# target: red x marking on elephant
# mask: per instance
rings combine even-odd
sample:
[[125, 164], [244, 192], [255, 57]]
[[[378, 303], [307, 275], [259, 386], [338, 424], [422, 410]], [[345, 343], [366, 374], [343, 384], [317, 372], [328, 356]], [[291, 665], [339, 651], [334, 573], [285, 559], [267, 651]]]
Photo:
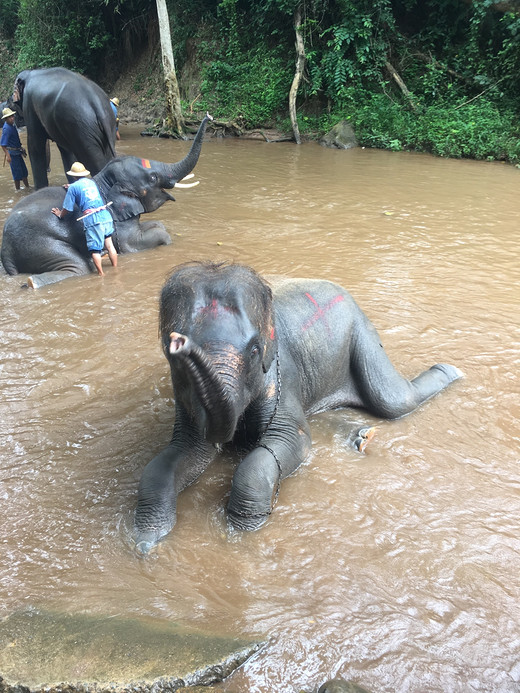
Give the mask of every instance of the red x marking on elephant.
[[236, 312], [232, 307], [225, 305], [220, 304], [216, 299], [212, 299], [210, 304], [201, 306], [197, 309], [200, 314], [205, 315], [209, 315], [216, 318], [219, 312], [222, 311], [232, 313]]
[[327, 334], [330, 335], [331, 333], [330, 327], [326, 319], [325, 314], [327, 312], [336, 304], [344, 300], [343, 295], [338, 295], [329, 301], [324, 307], [320, 307], [315, 299], [307, 292], [305, 294], [309, 300], [313, 303], [316, 308], [315, 313], [302, 325], [302, 331], [306, 331], [319, 320], [323, 320]]

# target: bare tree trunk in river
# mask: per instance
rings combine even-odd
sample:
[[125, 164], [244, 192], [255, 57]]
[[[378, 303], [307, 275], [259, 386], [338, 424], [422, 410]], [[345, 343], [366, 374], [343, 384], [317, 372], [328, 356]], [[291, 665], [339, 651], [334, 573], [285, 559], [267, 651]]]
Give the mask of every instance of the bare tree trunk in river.
[[295, 11], [294, 18], [294, 25], [296, 36], [296, 51], [297, 55], [296, 62], [296, 69], [289, 95], [289, 109], [291, 122], [295, 140], [297, 144], [301, 143], [300, 135], [297, 121], [296, 108], [296, 101], [298, 89], [302, 78], [306, 59], [303, 39], [300, 31], [301, 23], [301, 6], [298, 6]]
[[167, 128], [177, 132], [180, 136], [184, 137], [184, 120], [182, 114], [180, 95], [175, 69], [171, 39], [169, 18], [165, 0], [156, 0], [159, 28], [164, 79], [166, 92], [166, 114], [165, 125]]

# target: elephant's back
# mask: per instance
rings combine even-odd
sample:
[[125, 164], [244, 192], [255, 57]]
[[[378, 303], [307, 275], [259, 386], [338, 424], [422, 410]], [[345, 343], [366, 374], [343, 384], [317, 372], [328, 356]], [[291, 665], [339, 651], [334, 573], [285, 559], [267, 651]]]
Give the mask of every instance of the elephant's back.
[[8, 274], [14, 275], [19, 273], [40, 271], [42, 264], [57, 255], [64, 246], [79, 247], [84, 243], [84, 234], [81, 222], [77, 222], [72, 214], [69, 219], [60, 220], [52, 214], [52, 207], [62, 207], [65, 194], [63, 187], [42, 188], [30, 194], [17, 204], [7, 218], [4, 226], [0, 256], [3, 265]]
[[34, 191], [19, 201], [8, 216], [5, 223], [5, 228], [15, 226], [19, 223], [14, 221], [23, 217], [35, 218], [43, 222], [47, 209], [50, 215], [53, 207], [62, 207], [66, 193], [65, 189], [61, 186], [47, 187]]
[[280, 275], [267, 275], [266, 278], [273, 291], [273, 296], [277, 307], [283, 310], [292, 310], [297, 304], [310, 305], [326, 302], [339, 302], [350, 307], [357, 305], [349, 292], [343, 287], [329, 280], [308, 278], [293, 278]]

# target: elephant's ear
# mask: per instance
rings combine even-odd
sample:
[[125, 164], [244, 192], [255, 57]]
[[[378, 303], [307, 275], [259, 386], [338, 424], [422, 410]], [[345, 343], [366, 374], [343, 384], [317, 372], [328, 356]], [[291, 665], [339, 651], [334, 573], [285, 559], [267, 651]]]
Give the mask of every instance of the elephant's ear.
[[271, 321], [268, 327], [268, 333], [267, 338], [265, 342], [262, 363], [263, 372], [267, 373], [271, 365], [276, 353], [277, 347], [277, 340], [275, 332], [275, 329]]
[[145, 210], [140, 199], [124, 190], [119, 183], [115, 183], [106, 193], [105, 198], [107, 203], [112, 202], [110, 209], [115, 220], [118, 221], [124, 221], [137, 216], [145, 212]]

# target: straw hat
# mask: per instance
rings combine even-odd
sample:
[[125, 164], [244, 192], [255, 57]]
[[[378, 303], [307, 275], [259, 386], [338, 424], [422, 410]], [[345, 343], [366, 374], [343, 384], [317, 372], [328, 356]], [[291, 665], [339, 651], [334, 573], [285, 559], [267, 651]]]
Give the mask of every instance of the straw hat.
[[2, 114], [2, 119], [5, 119], [11, 116], [15, 116], [16, 114], [15, 112], [10, 109], [10, 108], [7, 107], [3, 109]]
[[116, 97], [114, 97], [109, 100], [117, 107], [119, 107], [119, 99]]
[[90, 171], [87, 170], [82, 163], [78, 162], [74, 162], [71, 167], [70, 171], [67, 171], [67, 175], [78, 177], [82, 177], [90, 175]]

